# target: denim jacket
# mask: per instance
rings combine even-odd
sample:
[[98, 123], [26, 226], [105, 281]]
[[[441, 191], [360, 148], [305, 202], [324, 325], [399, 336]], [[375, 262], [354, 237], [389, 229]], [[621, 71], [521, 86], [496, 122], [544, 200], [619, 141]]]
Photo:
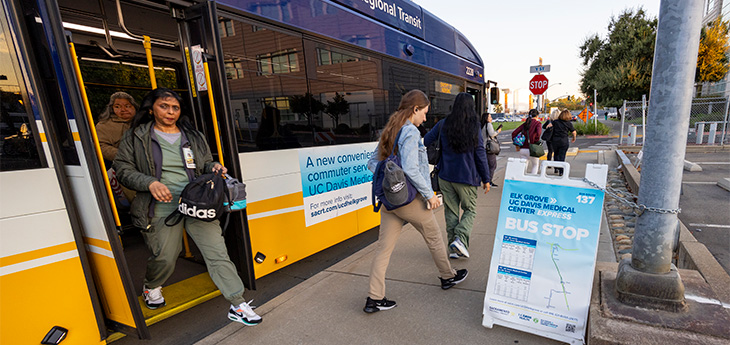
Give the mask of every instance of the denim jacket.
[[[431, 199], [434, 195], [431, 185], [428, 161], [426, 149], [421, 138], [419, 130], [408, 120], [400, 129], [401, 133], [398, 143], [398, 155], [401, 160], [401, 164], [405, 174], [413, 185], [426, 200]], [[378, 147], [368, 162], [368, 168], [374, 173], [379, 161]]]

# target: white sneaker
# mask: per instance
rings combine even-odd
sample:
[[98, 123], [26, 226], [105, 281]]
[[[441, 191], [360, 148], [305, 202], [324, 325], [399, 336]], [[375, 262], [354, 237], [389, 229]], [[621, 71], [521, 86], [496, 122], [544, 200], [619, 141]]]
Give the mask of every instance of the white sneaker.
[[248, 326], [254, 326], [262, 322], [262, 318], [254, 312], [251, 306], [249, 305], [253, 300], [247, 302], [249, 303], [244, 302], [237, 306], [231, 305], [228, 314], [228, 318], [233, 321], [242, 323]]
[[466, 247], [463, 243], [460, 238], [457, 237], [450, 245], [450, 248], [455, 251], [459, 254], [463, 256], [468, 258], [469, 257], [469, 253]]
[[143, 285], [143, 296], [145, 303], [148, 308], [153, 310], [166, 305], [164, 298], [161, 292], [161, 285], [153, 289], [150, 289]]
[[460, 255], [459, 257], [459, 254], [455, 253], [450, 253], [449, 256], [450, 259], [459, 259]]

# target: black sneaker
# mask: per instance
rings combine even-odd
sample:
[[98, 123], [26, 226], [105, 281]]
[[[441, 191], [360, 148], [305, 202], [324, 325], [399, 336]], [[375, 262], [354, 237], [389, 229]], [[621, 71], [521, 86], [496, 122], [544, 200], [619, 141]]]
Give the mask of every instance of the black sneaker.
[[393, 308], [397, 306], [395, 301], [388, 300], [384, 298], [381, 300], [374, 300], [367, 296], [366, 305], [363, 310], [367, 313], [373, 313], [382, 310], [388, 310]]
[[490, 183], [491, 187], [498, 187], [500, 186], [495, 183]]
[[461, 269], [456, 271], [456, 275], [454, 277], [447, 279], [439, 278], [441, 281], [441, 288], [445, 290], [450, 288], [459, 283], [465, 280], [465, 279], [468, 275], [468, 273], [467, 269]]

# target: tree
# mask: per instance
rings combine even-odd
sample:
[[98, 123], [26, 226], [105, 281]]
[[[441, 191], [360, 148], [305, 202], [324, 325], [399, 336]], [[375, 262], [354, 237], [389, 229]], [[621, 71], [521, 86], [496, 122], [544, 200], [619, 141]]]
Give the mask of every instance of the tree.
[[292, 112], [304, 115], [307, 120], [309, 125], [313, 124], [312, 123], [312, 115], [320, 112], [325, 109], [325, 105], [314, 97], [311, 93], [307, 93], [304, 95], [295, 95], [289, 97], [289, 104]]
[[333, 124], [333, 128], [336, 128], [339, 123], [339, 116], [349, 113], [349, 103], [344, 96], [336, 92], [335, 96], [333, 97], [333, 101], [327, 101], [327, 105], [325, 107], [325, 112], [331, 117]]
[[[701, 34], [698, 56], [697, 69], [695, 79], [696, 83], [717, 82], [722, 80], [730, 68], [727, 54], [728, 50], [728, 34], [730, 30], [730, 23], [722, 20], [721, 16], [702, 29]], [[697, 88], [701, 88], [701, 83]]]
[[495, 103], [494, 108], [495, 113], [501, 113], [503, 110], [503, 108], [501, 104], [496, 104]]
[[562, 109], [572, 110], [576, 110], [584, 108], [585, 104], [585, 100], [582, 98], [571, 96], [566, 97], [557, 99], [551, 102], [548, 102], [547, 107], [556, 107]]
[[626, 9], [617, 17], [612, 16], [608, 25], [608, 35], [604, 40], [595, 34], [584, 41], [580, 48], [580, 54], [584, 68], [582, 73], [581, 90], [585, 95], [589, 95], [588, 102], [596, 102], [592, 98], [594, 88], [601, 95], [600, 100], [602, 105], [618, 107], [626, 99], [640, 99], [643, 94], [649, 94], [657, 23], [657, 18], [648, 18], [643, 8], [639, 6], [638, 10]]

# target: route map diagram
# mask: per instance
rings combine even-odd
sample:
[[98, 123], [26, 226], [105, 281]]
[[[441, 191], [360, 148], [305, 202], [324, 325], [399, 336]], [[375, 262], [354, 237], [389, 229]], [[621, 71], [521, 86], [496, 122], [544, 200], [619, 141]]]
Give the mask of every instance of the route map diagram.
[[550, 245], [550, 256], [560, 281], [561, 290], [550, 289], [549, 295], [545, 297], [547, 304], [546, 308], [557, 308], [553, 305], [551, 305], [552, 301], [553, 294], [562, 294], [564, 297], [565, 303], [567, 310], [570, 310], [570, 304], [569, 306], [567, 295], [571, 293], [566, 290], [566, 284], [570, 284], [570, 282], [565, 281], [562, 275], [558, 263], [559, 259], [560, 261], [559, 255], [561, 251], [576, 251], [579, 249], [568, 249], [564, 248], [558, 244], [554, 243], [546, 243]]

